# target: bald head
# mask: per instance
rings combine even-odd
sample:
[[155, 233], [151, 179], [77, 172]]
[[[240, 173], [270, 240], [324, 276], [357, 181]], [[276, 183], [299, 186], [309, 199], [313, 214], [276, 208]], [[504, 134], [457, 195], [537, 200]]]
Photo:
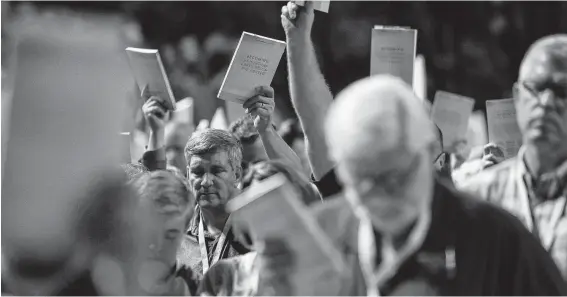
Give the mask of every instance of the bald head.
[[533, 72], [541, 71], [540, 67], [544, 69], [544, 65], [551, 65], [567, 72], [567, 34], [557, 34], [544, 37], [538, 40], [532, 44], [526, 53], [521, 63], [519, 77], [520, 80], [525, 80], [529, 78]]
[[401, 79], [386, 75], [379, 75], [360, 80], [352, 84], [339, 94], [329, 111], [326, 123], [326, 138], [329, 144], [330, 155], [337, 162], [347, 161], [355, 166], [359, 170], [373, 170], [378, 164], [382, 167], [396, 167], [405, 161], [410, 156], [425, 148], [436, 139], [434, 127], [420, 101], [413, 92], [411, 87], [404, 83]]

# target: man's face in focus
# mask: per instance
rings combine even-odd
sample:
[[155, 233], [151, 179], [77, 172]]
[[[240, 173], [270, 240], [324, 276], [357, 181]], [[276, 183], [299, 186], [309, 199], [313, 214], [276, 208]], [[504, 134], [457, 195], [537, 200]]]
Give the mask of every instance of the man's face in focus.
[[204, 208], [215, 209], [224, 213], [224, 207], [227, 201], [239, 192], [238, 187], [242, 173], [236, 171], [231, 165], [229, 161], [229, 157], [227, 151], [220, 151], [199, 156], [192, 156], [190, 161], [188, 177], [193, 192], [200, 206]]
[[392, 162], [387, 162], [388, 158], [383, 158], [382, 164], [371, 177], [356, 174], [353, 166], [361, 166], [356, 164], [350, 165], [346, 162], [339, 164], [338, 169], [345, 186], [347, 197], [354, 209], [362, 207], [370, 216], [374, 226], [379, 232], [392, 235], [399, 235], [410, 227], [424, 211], [429, 211], [431, 195], [424, 193], [432, 193], [432, 183], [433, 185], [431, 153], [423, 152], [410, 158], [405, 162], [398, 162], [393, 158], [389, 158]]
[[517, 120], [525, 142], [535, 144], [548, 146], [548, 150], [567, 149], [567, 61], [565, 54], [561, 55], [551, 53], [545, 50], [534, 51], [526, 60], [519, 81], [514, 87], [515, 104], [517, 112]]
[[186, 164], [187, 164], [184, 154], [184, 148], [189, 138], [190, 134], [189, 128], [181, 125], [176, 124], [168, 125], [165, 131], [165, 144], [167, 164], [175, 167], [185, 173]]

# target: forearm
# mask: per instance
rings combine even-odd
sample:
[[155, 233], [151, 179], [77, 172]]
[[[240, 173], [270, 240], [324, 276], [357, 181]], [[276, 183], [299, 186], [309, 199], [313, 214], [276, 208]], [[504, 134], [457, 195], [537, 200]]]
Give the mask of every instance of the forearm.
[[300, 172], [303, 172], [309, 175], [309, 173], [304, 172], [304, 169], [301, 163], [300, 159], [297, 155], [293, 150], [281, 137], [271, 126], [265, 131], [260, 133], [260, 137], [267, 154], [270, 159], [273, 160], [279, 159], [284, 160], [290, 165]]
[[296, 111], [304, 132], [305, 133], [307, 153], [315, 178], [319, 179], [335, 166], [328, 156], [327, 146], [324, 133], [324, 123], [327, 112], [332, 102], [333, 97], [319, 68], [313, 44], [310, 38], [304, 37], [288, 36], [287, 41], [287, 49], [289, 72], [290, 93], [293, 105]]
[[165, 145], [164, 132], [159, 130], [156, 134], [152, 131], [148, 140], [148, 144], [140, 162], [147, 168], [151, 171], [159, 170], [163, 170], [167, 168], [166, 161]]
[[154, 131], [150, 131], [150, 134], [148, 142], [147, 150], [152, 151], [162, 148], [165, 146], [165, 133], [163, 129], [162, 130]]

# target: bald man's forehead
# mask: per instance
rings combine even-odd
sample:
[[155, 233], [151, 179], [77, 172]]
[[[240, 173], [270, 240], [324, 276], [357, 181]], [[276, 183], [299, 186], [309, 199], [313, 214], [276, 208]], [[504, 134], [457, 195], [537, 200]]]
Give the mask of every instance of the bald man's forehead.
[[567, 39], [562, 39], [554, 43], [548, 44], [552, 41], [548, 41], [547, 44], [540, 45], [536, 45], [528, 51], [522, 63], [519, 76], [521, 80], [527, 80], [550, 76], [551, 79], [557, 80], [556, 76], [567, 75]]

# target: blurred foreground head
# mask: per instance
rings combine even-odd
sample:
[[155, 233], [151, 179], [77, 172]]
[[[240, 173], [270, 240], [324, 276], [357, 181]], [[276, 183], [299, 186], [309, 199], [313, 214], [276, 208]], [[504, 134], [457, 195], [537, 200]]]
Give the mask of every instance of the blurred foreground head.
[[196, 132], [192, 135], [185, 148], [185, 156], [188, 164], [187, 169], [187, 176], [190, 183], [191, 189], [197, 201], [202, 208], [218, 212], [225, 213], [224, 206], [227, 201], [235, 196], [239, 191], [242, 175], [242, 147], [239, 141], [229, 132], [218, 129], [206, 129], [201, 131]]
[[340, 93], [328, 113], [326, 124], [326, 134], [331, 158], [337, 163], [338, 175], [344, 185], [349, 200], [357, 213], [369, 213], [376, 228], [383, 232], [397, 234], [414, 222], [418, 215], [429, 207], [432, 194], [434, 170], [432, 162], [438, 153], [433, 150], [437, 137], [436, 130], [425, 111], [420, 101], [414, 94], [411, 87], [404, 83], [401, 79], [385, 75], [379, 75], [360, 80], [352, 84]]
[[550, 154], [560, 157], [567, 157], [567, 34], [558, 34], [545, 37], [538, 40], [529, 48], [521, 64], [518, 81], [514, 86], [514, 94], [517, 120], [523, 136], [524, 144], [534, 146], [544, 150], [545, 154]]
[[166, 170], [161, 170], [141, 175], [132, 182], [132, 186], [136, 189], [139, 199], [140, 221], [137, 225], [142, 226], [142, 239], [140, 243], [142, 250], [144, 262], [159, 262], [164, 268], [164, 278], [168, 276], [168, 272], [175, 266], [176, 254], [194, 211], [195, 200], [184, 177], [176, 173]]
[[29, 233], [22, 233], [18, 235], [11, 234], [3, 240], [2, 251], [3, 260], [2, 265], [2, 278], [11, 293], [18, 295], [33, 295], [74, 294], [92, 294], [91, 288], [75, 287], [73, 284], [84, 276], [91, 269], [94, 259], [101, 254], [106, 254], [118, 259], [127, 258], [133, 251], [133, 245], [134, 239], [132, 229], [134, 214], [133, 210], [136, 202], [135, 195], [131, 188], [126, 185], [126, 175], [118, 171], [94, 174], [82, 197], [77, 197], [73, 207], [74, 213], [69, 214], [67, 224], [67, 236], [54, 238], [47, 240]]

